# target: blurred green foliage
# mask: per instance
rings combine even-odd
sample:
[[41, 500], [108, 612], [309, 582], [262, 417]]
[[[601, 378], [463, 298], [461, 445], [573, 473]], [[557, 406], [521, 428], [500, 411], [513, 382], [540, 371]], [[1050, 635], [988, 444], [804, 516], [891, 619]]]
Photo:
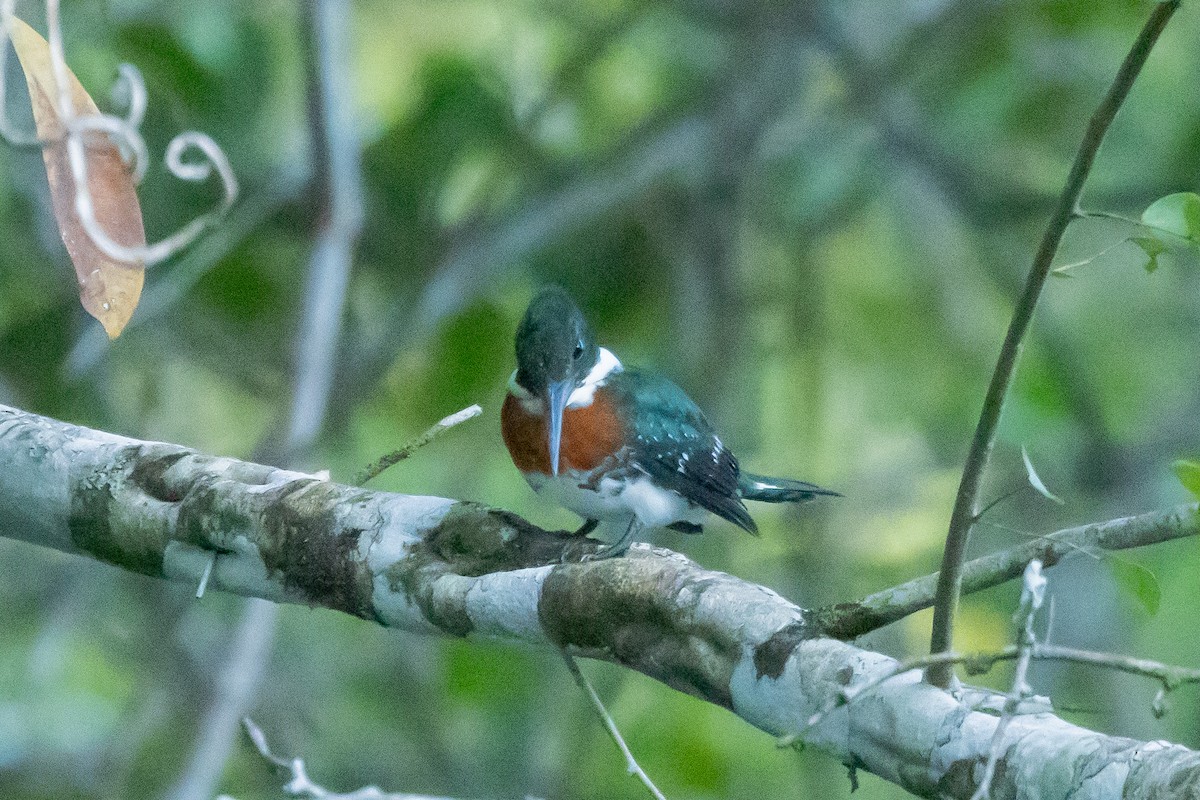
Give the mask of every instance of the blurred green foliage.
[[[345, 478], [449, 412], [478, 401], [486, 416], [448, 434], [378, 480], [376, 488], [478, 499], [560, 527], [576, 520], [537, 501], [508, 461], [497, 430], [515, 326], [534, 287], [553, 280], [573, 291], [605, 343], [627, 361], [662, 367], [701, 401], [748, 467], [819, 481], [847, 497], [798, 510], [759, 507], [760, 540], [715, 523], [704, 538], [663, 533], [656, 541], [812, 605], [850, 599], [936, 568], [957, 476], [1014, 298], [1089, 116], [1144, 18], [1150, 3], [1007, 2], [773, 3], [516, 0], [361, 1], [353, 4], [353, 88], [364, 137], [365, 229], [356, 255], [326, 433], [305, 466]], [[156, 153], [182, 128], [209, 131], [231, 155], [245, 194], [226, 222], [185, 255], [152, 271], [135, 323], [111, 346], [78, 305], [66, 256], [51, 224], [38, 154], [0, 147], [0, 402], [99, 428], [244, 457], [275, 451], [286, 425], [308, 256], [317, 222], [304, 95], [307, 49], [295, 3], [73, 1], [63, 9], [69, 59], [85, 85], [101, 100], [120, 60], [138, 64], [151, 92], [145, 135]], [[456, 796], [641, 797], [554, 653], [390, 634], [329, 612], [287, 607], [253, 714], [279, 753], [306, 757], [313, 778], [342, 791], [362, 784]], [[1115, 219], [1074, 222], [1057, 262], [1087, 261], [1047, 287], [1003, 421], [985, 499], [1024, 485], [1023, 444], [1062, 508], [1027, 490], [994, 509], [974, 535], [978, 553], [1072, 524], [1163, 507], [1189, 499], [1170, 465], [1200, 451], [1200, 266], [1187, 247], [1118, 243], [1147, 231]], [[183, 772], [222, 667], [242, 601], [165, 585], [0, 538], [0, 798], [161, 797]], [[729, 714], [607, 665], [585, 664], [645, 768], [670, 797], [845, 797], [845, 769], [817, 754], [785, 751]], [[1197, 665], [1198, 543], [1186, 540], [1105, 562], [1083, 554], [1051, 572], [1054, 641]], [[1200, 15], [1185, 3], [1111, 131], [1085, 195], [1086, 209], [1136, 217], [1157, 197], [1200, 190]], [[1089, 727], [1200, 746], [1199, 696], [1184, 689], [1163, 721], [1149, 712], [1155, 685], [1126, 676], [1035, 664], [1033, 684]], [[214, 195], [153, 170], [141, 193], [150, 235], [156, 238], [213, 203]], [[960, 647], [994, 649], [1009, 641], [1017, 588], [1008, 585], [966, 599]], [[280, 779], [240, 740], [219, 788], [243, 800], [280, 796]], [[928, 613], [867, 637], [863, 645], [906, 656], [927, 646]], [[1193, 236], [1192, 200], [1155, 207]], [[901, 791], [863, 774], [860, 798], [900, 798]], [[21, 2], [18, 11], [36, 22], [41, 5]]]

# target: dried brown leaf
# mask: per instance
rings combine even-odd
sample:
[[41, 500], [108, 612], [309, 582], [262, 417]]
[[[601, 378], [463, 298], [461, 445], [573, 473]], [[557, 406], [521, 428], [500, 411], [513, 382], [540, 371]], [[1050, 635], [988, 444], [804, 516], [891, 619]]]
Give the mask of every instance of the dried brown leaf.
[[[24, 22], [13, 17], [10, 36], [27, 81], [38, 137], [44, 142], [43, 154], [54, 212], [64, 244], [76, 270], [82, 306], [103, 325], [110, 338], [115, 339], [129, 321], [139, 301], [144, 277], [143, 263], [118, 261], [105, 254], [86, 232], [75, 208], [75, 189], [65, 141], [65, 126], [58, 110], [56, 85], [47, 41]], [[142, 215], [131, 170], [126, 166], [116, 146], [102, 133], [88, 133], [85, 147], [88, 184], [98, 222], [113, 241], [128, 248], [146, 245]], [[80, 117], [100, 115], [96, 105], [69, 69], [74, 114]]]

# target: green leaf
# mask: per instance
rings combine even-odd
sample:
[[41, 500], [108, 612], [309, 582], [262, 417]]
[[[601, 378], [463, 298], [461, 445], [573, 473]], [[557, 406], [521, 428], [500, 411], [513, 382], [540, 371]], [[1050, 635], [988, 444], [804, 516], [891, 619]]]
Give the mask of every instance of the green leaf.
[[1161, 601], [1161, 587], [1153, 572], [1137, 562], [1111, 555], [1108, 561], [1118, 585], [1137, 599], [1151, 616], [1157, 614]]
[[1200, 499], [1200, 462], [1188, 460], [1177, 460], [1172, 464], [1172, 469], [1182, 485], [1197, 498]]
[[1148, 260], [1144, 266], [1145, 270], [1149, 273], [1153, 272], [1159, 267], [1158, 257], [1168, 251], [1168, 247], [1163, 242], [1156, 238], [1151, 236], [1145, 236], [1143, 237], [1131, 237], [1129, 240], [1141, 248], [1148, 258]]
[[1200, 195], [1190, 192], [1170, 194], [1157, 200], [1142, 213], [1142, 222], [1146, 225], [1166, 231], [1195, 242], [1200, 242]]
[[1027, 473], [1027, 477], [1031, 486], [1046, 498], [1061, 505], [1065, 503], [1063, 500], [1048, 489], [1035, 470], [1028, 453], [1026, 447], [1022, 445], [1022, 457]]

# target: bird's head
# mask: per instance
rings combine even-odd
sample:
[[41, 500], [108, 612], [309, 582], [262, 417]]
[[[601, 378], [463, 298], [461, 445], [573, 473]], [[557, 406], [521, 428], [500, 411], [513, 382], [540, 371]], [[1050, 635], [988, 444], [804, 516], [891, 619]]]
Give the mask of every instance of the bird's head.
[[517, 383], [533, 395], [542, 399], [549, 415], [549, 450], [552, 472], [558, 475], [563, 415], [572, 391], [581, 385], [598, 360], [599, 349], [583, 315], [568, 294], [559, 287], [547, 287], [539, 292], [528, 308], [516, 333]]

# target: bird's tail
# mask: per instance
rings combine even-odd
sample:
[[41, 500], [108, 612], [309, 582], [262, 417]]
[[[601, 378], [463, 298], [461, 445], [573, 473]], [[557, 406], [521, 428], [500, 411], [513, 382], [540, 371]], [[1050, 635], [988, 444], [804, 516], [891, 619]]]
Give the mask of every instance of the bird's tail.
[[793, 502], [803, 502], [811, 500], [818, 496], [842, 496], [838, 492], [822, 488], [807, 482], [783, 478], [768, 477], [742, 471], [739, 476], [739, 493], [743, 499], [772, 503]]

